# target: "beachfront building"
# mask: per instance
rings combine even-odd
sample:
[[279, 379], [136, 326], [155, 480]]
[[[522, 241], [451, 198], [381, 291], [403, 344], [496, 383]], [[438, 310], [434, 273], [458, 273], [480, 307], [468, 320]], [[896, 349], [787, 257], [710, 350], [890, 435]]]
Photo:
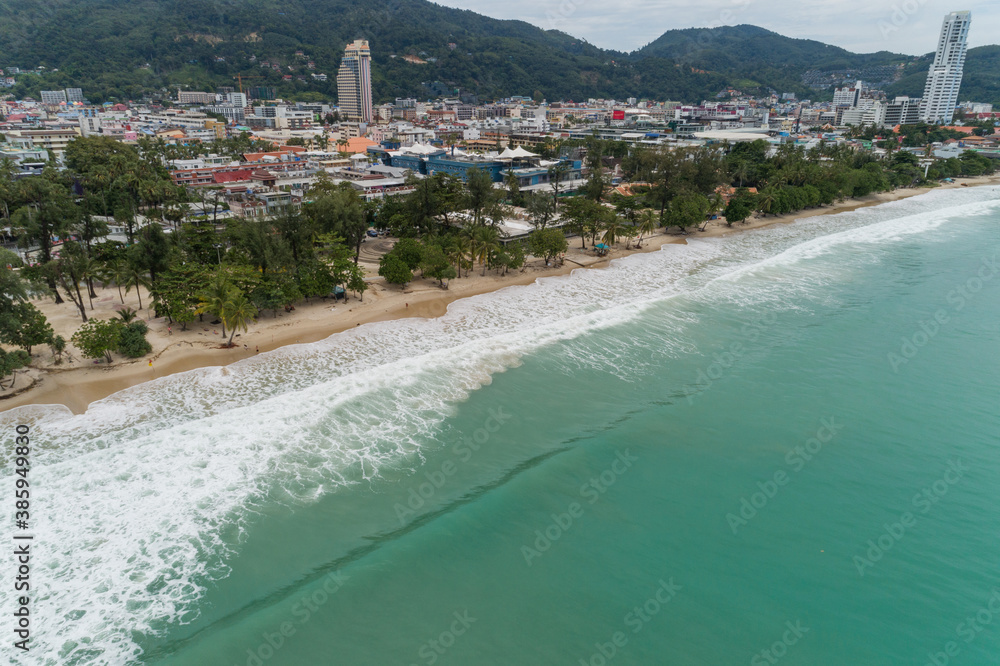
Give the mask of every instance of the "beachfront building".
[[371, 85], [370, 52], [367, 40], [356, 40], [346, 47], [337, 76], [338, 96], [341, 116], [369, 124], [373, 119], [373, 111]]
[[968, 11], [950, 12], [944, 19], [934, 60], [929, 70], [920, 110], [920, 117], [924, 122], [947, 124], [951, 122], [957, 104], [967, 47], [968, 32], [972, 14]]

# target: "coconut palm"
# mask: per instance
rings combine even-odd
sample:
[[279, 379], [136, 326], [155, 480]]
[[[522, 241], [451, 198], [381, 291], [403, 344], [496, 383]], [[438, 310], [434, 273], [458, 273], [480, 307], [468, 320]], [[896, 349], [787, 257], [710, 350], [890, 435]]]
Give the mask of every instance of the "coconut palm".
[[206, 313], [219, 318], [222, 322], [222, 335], [225, 336], [226, 324], [226, 318], [222, 316], [227, 303], [231, 300], [230, 295], [235, 289], [229, 281], [227, 276], [221, 272], [216, 274], [215, 278], [207, 290], [198, 296], [199, 300], [195, 313], [199, 315]]
[[247, 332], [250, 323], [255, 320], [258, 312], [255, 306], [239, 290], [234, 288], [229, 293], [228, 298], [223, 305], [220, 317], [224, 326], [227, 322], [231, 329], [231, 334], [227, 345], [231, 347], [237, 328]]
[[131, 274], [128, 263], [124, 258], [117, 258], [109, 261], [104, 264], [98, 278], [103, 282], [113, 282], [117, 288], [122, 303], [124, 306], [124, 298], [121, 287], [125, 284], [126, 290], [130, 289]]
[[482, 275], [484, 276], [489, 263], [494, 255], [500, 248], [500, 234], [497, 228], [490, 226], [479, 226], [474, 229], [473, 233], [474, 249], [475, 258], [480, 261], [483, 267], [483, 271]]
[[[616, 245], [623, 232], [619, 217], [615, 216], [613, 218], [609, 219], [603, 230], [602, 242], [609, 246]], [[595, 226], [594, 235], [595, 240], [599, 229]]]
[[638, 230], [636, 226], [632, 225], [623, 225], [623, 228], [621, 234], [625, 237], [626, 241], [626, 250], [630, 249], [630, 242], [638, 236]]
[[658, 226], [658, 222], [656, 212], [651, 209], [646, 209], [640, 214], [639, 223], [637, 228], [639, 235], [637, 242], [637, 247], [641, 249], [641, 243], [644, 236], [652, 235]]
[[126, 294], [130, 291], [133, 285], [136, 287], [139, 310], [143, 309], [141, 298], [141, 287], [151, 288], [151, 284], [145, 271], [136, 264], [132, 262], [126, 261], [126, 269], [128, 278], [126, 284]]
[[471, 246], [469, 238], [463, 235], [457, 235], [448, 253], [448, 258], [456, 264], [456, 271], [459, 277], [461, 277], [462, 266], [467, 264], [466, 257], [470, 254]]

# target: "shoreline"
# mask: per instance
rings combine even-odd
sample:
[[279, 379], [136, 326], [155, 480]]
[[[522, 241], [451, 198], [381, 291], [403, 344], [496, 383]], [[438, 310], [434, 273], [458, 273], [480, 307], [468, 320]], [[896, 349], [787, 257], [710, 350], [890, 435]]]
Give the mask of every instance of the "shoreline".
[[[615, 249], [606, 257], [597, 257], [589, 251], [580, 251], [579, 238], [573, 236], [562, 267], [545, 267], [539, 259], [527, 263], [523, 271], [502, 277], [494, 275], [481, 276], [476, 268], [465, 277], [452, 280], [446, 290], [430, 279], [416, 278], [404, 289], [371, 282], [362, 302], [355, 298], [335, 304], [321, 300], [297, 306], [292, 313], [265, 313], [245, 332], [234, 337], [235, 348], [223, 348], [220, 327], [195, 320], [187, 331], [169, 330], [164, 318], [146, 319], [153, 351], [149, 356], [130, 361], [117, 360], [113, 365], [95, 364], [79, 358], [72, 364], [35, 368], [19, 373], [17, 388], [0, 397], [0, 412], [26, 405], [62, 404], [76, 414], [84, 412], [91, 403], [146, 381], [199, 368], [225, 365], [292, 344], [311, 343], [364, 324], [410, 317], [435, 318], [445, 314], [449, 305], [456, 300], [535, 282], [538, 278], [565, 275], [579, 269], [605, 269], [613, 259], [659, 250], [664, 244], [685, 243], [689, 237], [720, 237], [821, 215], [842, 213], [923, 194], [934, 190], [1000, 184], [1000, 176], [968, 179], [934, 188], [907, 188], [781, 216], [754, 218], [730, 228], [720, 221], [710, 223], [705, 232], [661, 233], [645, 240], [642, 249]], [[82, 323], [72, 303], [57, 305], [47, 299], [33, 302], [48, 316], [56, 333], [67, 337]], [[104, 318], [115, 316], [115, 307], [122, 307], [116, 289], [102, 289], [89, 316]], [[48, 349], [37, 349], [35, 359], [50, 359]], [[135, 307], [137, 303], [133, 292], [124, 304]], [[139, 314], [147, 318], [150, 313], [144, 309]]]

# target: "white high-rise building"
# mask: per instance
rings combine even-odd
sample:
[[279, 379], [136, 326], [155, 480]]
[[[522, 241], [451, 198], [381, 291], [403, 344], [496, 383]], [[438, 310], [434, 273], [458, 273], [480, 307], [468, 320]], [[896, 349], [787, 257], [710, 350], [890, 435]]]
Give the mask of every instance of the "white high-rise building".
[[226, 98], [227, 102], [236, 107], [245, 108], [248, 104], [246, 93], [238, 92], [233, 92], [231, 93], [227, 93]]
[[368, 123], [373, 121], [373, 112], [371, 82], [371, 56], [367, 40], [356, 40], [346, 47], [337, 76], [338, 98], [341, 114], [350, 119]]
[[842, 106], [857, 107], [862, 90], [862, 82], [858, 81], [855, 87], [836, 88], [834, 93], [833, 106]]
[[920, 108], [920, 119], [925, 122], [947, 124], [951, 122], [957, 102], [967, 48], [967, 40], [972, 12], [966, 11], [948, 13], [944, 19], [934, 60], [929, 70], [925, 89]]

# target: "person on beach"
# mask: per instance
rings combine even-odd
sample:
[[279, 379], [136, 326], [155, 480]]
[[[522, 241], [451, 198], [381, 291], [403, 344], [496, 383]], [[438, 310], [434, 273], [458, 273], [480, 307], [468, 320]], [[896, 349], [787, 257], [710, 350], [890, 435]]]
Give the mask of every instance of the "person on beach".
[[151, 368], [153, 367], [153, 362], [151, 358], [148, 362], [148, 367]]
[[255, 347], [255, 353], [259, 353], [259, 345], [258, 345], [256, 346]]

